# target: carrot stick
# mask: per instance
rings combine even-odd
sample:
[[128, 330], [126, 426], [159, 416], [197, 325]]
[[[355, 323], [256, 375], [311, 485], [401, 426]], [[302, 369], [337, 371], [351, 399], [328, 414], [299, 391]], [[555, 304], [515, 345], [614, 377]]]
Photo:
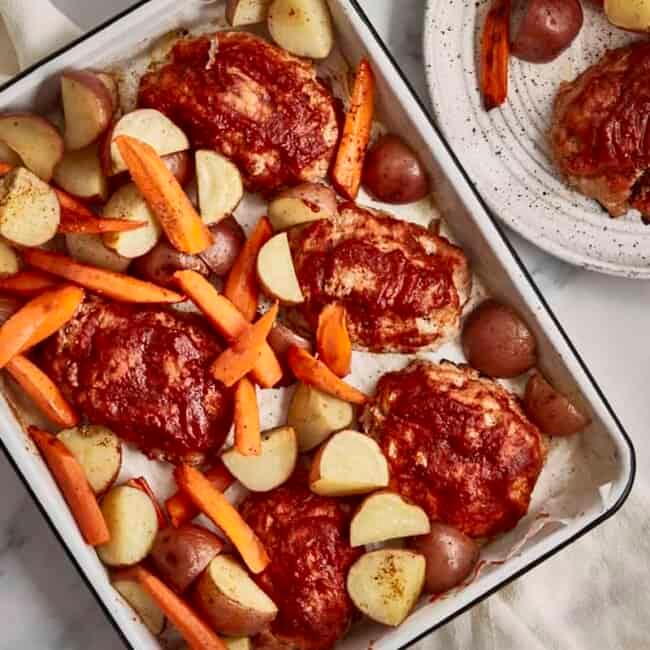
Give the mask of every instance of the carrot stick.
[[485, 109], [488, 111], [499, 106], [506, 101], [508, 89], [508, 73], [510, 50], [510, 34], [511, 0], [495, 0], [486, 17], [481, 39], [480, 68], [479, 75], [480, 83]]
[[14, 166], [8, 163], [4, 162], [0, 162], [0, 176], [4, 175], [10, 172], [14, 167]]
[[227, 536], [237, 549], [250, 570], [257, 574], [262, 572], [270, 562], [264, 546], [238, 512], [219, 490], [215, 489], [209, 480], [199, 471], [187, 465], [180, 465], [175, 468], [174, 476], [179, 487], [184, 490], [198, 508], [214, 522]]
[[[183, 491], [178, 491], [166, 501], [165, 505], [173, 527], [179, 527], [195, 518], [200, 513], [191, 499]], [[235, 481], [234, 477], [230, 473], [220, 459], [213, 467], [205, 472], [205, 476], [215, 488], [221, 492], [225, 492]]]
[[357, 196], [361, 182], [363, 165], [368, 145], [374, 112], [375, 78], [368, 60], [364, 58], [360, 62], [356, 72], [352, 93], [350, 106], [346, 116], [342, 136], [332, 172], [332, 180], [337, 190], [348, 199], [354, 200]]
[[168, 526], [168, 522], [164, 512], [157, 498], [145, 477], [131, 478], [126, 483], [126, 485], [140, 490], [146, 494], [151, 500], [155, 508], [160, 528], [164, 528]]
[[136, 566], [129, 570], [136, 578], [138, 582], [157, 604], [178, 630], [191, 650], [226, 650], [226, 645], [198, 615], [189, 607], [187, 603], [155, 576], [141, 566]]
[[344, 306], [338, 303], [331, 303], [324, 308], [319, 316], [317, 332], [317, 350], [320, 358], [338, 377], [344, 377], [350, 373], [352, 352], [352, 348], [346, 322], [346, 310]]
[[228, 276], [223, 293], [239, 310], [249, 322], [253, 321], [258, 307], [259, 291], [256, 268], [258, 254], [263, 245], [271, 238], [273, 231], [270, 223], [266, 217], [262, 217], [245, 243]]
[[39, 271], [23, 270], [12, 276], [5, 278], [0, 278], [0, 292], [5, 292], [23, 296], [33, 296], [43, 292], [45, 290], [53, 288], [58, 284], [58, 279], [48, 274], [43, 273]]
[[332, 372], [325, 364], [318, 360], [305, 350], [296, 346], [291, 346], [288, 352], [288, 360], [289, 366], [297, 379], [322, 391], [350, 403], [362, 405], [368, 401], [368, 396], [343, 381]]
[[132, 137], [123, 135], [114, 139], [135, 184], [158, 219], [169, 240], [179, 251], [191, 254], [197, 254], [208, 248], [212, 243], [212, 236], [175, 177], [152, 147]]
[[66, 446], [53, 435], [30, 425], [29, 433], [42, 455], [65, 498], [86, 542], [92, 546], [102, 545], [110, 540], [110, 534], [102, 513], [82, 467]]
[[77, 425], [79, 421], [77, 414], [65, 399], [56, 385], [49, 377], [27, 358], [22, 355], [15, 355], [7, 364], [6, 369], [49, 420], [58, 426], [65, 428], [69, 428]]
[[212, 375], [229, 388], [234, 385], [254, 368], [258, 362], [264, 345], [277, 317], [279, 307], [277, 301], [271, 309], [254, 324], [248, 328], [235, 340], [231, 346], [221, 353], [211, 367]]
[[[213, 285], [201, 275], [193, 271], [177, 271], [174, 276], [183, 290], [203, 313], [216, 331], [230, 343], [234, 342], [250, 325], [236, 307], [226, 298], [217, 291]], [[264, 344], [259, 358], [251, 373], [252, 377], [262, 388], [271, 388], [283, 377], [283, 370], [275, 354], [268, 344]]]
[[86, 288], [117, 300], [139, 303], [173, 303], [182, 301], [183, 297], [177, 293], [148, 282], [142, 281], [127, 275], [79, 263], [67, 256], [38, 249], [23, 249], [22, 254], [23, 260], [28, 264], [39, 269], [64, 278]]
[[258, 404], [255, 386], [248, 378], [244, 377], [238, 383], [235, 391], [234, 402], [234, 429], [235, 447], [242, 455], [261, 455], [261, 430]]

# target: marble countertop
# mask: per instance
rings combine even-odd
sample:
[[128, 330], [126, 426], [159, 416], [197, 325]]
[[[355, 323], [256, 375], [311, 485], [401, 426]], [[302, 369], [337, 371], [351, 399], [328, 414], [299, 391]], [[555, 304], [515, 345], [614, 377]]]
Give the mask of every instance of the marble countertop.
[[[0, 456], [0, 618], [6, 624], [0, 639], [0, 650], [112, 650], [122, 647], [121, 641], [78, 575], [5, 458]], [[554, 259], [512, 234], [512, 242], [634, 440], [641, 463], [650, 458], [650, 449], [645, 430], [650, 417], [650, 401], [647, 388], [650, 377], [650, 347], [646, 343], [650, 326], [650, 284], [613, 278], [577, 269]], [[419, 93], [426, 99], [421, 47], [424, 2], [420, 0], [361, 0], [374, 24]], [[55, 4], [86, 28], [130, 4], [129, 0], [53, 0]], [[536, 575], [552, 569], [554, 559], [536, 569]], [[615, 518], [605, 527], [616, 527]]]

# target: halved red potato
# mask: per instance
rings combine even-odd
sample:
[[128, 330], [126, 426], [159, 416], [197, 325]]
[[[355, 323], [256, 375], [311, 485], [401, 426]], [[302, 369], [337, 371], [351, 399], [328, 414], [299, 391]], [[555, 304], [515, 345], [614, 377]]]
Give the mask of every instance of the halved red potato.
[[[170, 154], [161, 157], [166, 166], [172, 173], [181, 186], [187, 185], [192, 179], [194, 175], [194, 164], [193, 159], [189, 151], [181, 151]], [[124, 171], [114, 175], [109, 171], [110, 178], [108, 180], [111, 191], [115, 191], [132, 181], [128, 171]], [[108, 149], [105, 141], [99, 147], [99, 154], [100, 164], [105, 175], [107, 171], [112, 169], [110, 162], [110, 146]]]
[[430, 523], [426, 512], [419, 506], [406, 502], [400, 494], [388, 491], [379, 491], [367, 497], [361, 504], [351, 520], [350, 529], [350, 542], [353, 547], [361, 546], [417, 535], [426, 535], [430, 530]]
[[296, 305], [304, 302], [304, 296], [297, 278], [286, 232], [274, 236], [264, 244], [258, 255], [257, 262], [257, 274], [262, 290], [270, 297], [277, 300], [284, 305]]
[[201, 253], [200, 257], [207, 265], [213, 274], [222, 277], [228, 274], [237, 259], [246, 239], [243, 229], [233, 217], [227, 217], [218, 223], [212, 224], [209, 228], [213, 238], [213, 244]]
[[124, 272], [129, 266], [131, 260], [120, 255], [105, 245], [101, 235], [91, 234], [70, 233], [65, 235], [66, 248], [71, 257], [80, 262], [106, 269], [118, 272]]
[[50, 186], [26, 168], [17, 167], [0, 179], [0, 235], [14, 243], [25, 246], [39, 246], [51, 240], [56, 234], [60, 220], [60, 204], [55, 192]]
[[200, 214], [204, 222], [208, 224], [217, 223], [233, 212], [243, 197], [244, 189], [241, 175], [237, 167], [228, 159], [215, 151], [205, 150], [199, 150], [195, 156]]
[[26, 167], [43, 180], [47, 182], [51, 180], [55, 168], [64, 154], [64, 142], [59, 132], [51, 122], [38, 115], [27, 113], [7, 113], [0, 116], [0, 139], [8, 145], [19, 156]]
[[159, 531], [150, 554], [152, 560], [161, 578], [179, 592], [183, 592], [205, 569], [215, 556], [219, 554], [223, 547], [223, 542], [213, 533], [202, 527], [191, 524], [185, 524], [177, 528], [169, 527]]
[[283, 191], [271, 201], [268, 207], [268, 217], [275, 232], [286, 230], [295, 226], [322, 219], [333, 219], [338, 213], [338, 208], [336, 195], [333, 189], [320, 183], [305, 183]]
[[72, 70], [64, 72], [61, 76], [61, 94], [65, 120], [65, 129], [64, 138], [66, 150], [75, 150], [82, 149], [95, 142], [111, 123], [115, 109], [114, 99], [104, 79], [94, 72], [87, 70]]
[[20, 259], [14, 249], [9, 246], [5, 241], [0, 240], [0, 278], [5, 278], [16, 274], [20, 269]]
[[425, 558], [420, 554], [409, 550], [393, 549], [383, 549], [364, 554], [351, 566], [347, 579], [347, 591], [356, 607], [374, 621], [390, 626], [398, 626], [405, 620], [415, 605], [422, 591], [425, 578]]
[[104, 494], [114, 483], [119, 473], [122, 463], [122, 449], [120, 439], [108, 428], [97, 425], [82, 425], [59, 432], [58, 437], [75, 457], [83, 469], [90, 485], [96, 495]]
[[100, 506], [110, 533], [110, 539], [106, 544], [100, 545], [96, 549], [100, 559], [104, 564], [114, 567], [123, 567], [135, 565], [146, 557], [153, 546], [159, 526], [158, 518], [155, 507], [149, 496], [139, 489], [125, 485], [114, 487], [104, 496]]
[[119, 99], [119, 88], [116, 79], [111, 74], [102, 72], [95, 73], [97, 77], [105, 86], [111, 98], [114, 110], [115, 113], [119, 107], [120, 102]]
[[281, 485], [289, 478], [295, 469], [298, 453], [298, 448], [295, 430], [290, 427], [281, 427], [262, 434], [260, 455], [243, 455], [233, 447], [221, 455], [222, 461], [233, 476], [237, 479], [248, 489], [255, 492], [265, 492]]
[[4, 142], [0, 141], [0, 162], [6, 163], [12, 166], [19, 166], [23, 164], [21, 159], [19, 155]]
[[177, 250], [166, 240], [160, 240], [155, 247], [145, 255], [135, 260], [132, 270], [140, 277], [159, 285], [173, 288], [177, 288], [178, 284], [174, 276], [175, 272], [181, 270], [191, 270], [207, 277], [210, 271], [206, 263], [198, 256], [185, 253]]
[[247, 571], [233, 556], [222, 554], [214, 558], [197, 582], [195, 590], [195, 602], [207, 621], [219, 633], [232, 636], [245, 636], [257, 634], [275, 618], [278, 610], [275, 604], [257, 585], [250, 577]]
[[365, 434], [351, 430], [335, 433], [320, 449], [314, 458], [309, 476], [310, 488], [313, 492], [325, 496], [343, 496], [367, 493], [388, 486], [389, 480], [388, 464], [377, 442]]
[[236, 27], [260, 23], [266, 20], [271, 0], [228, 0], [226, 7], [226, 18], [231, 26]]
[[154, 636], [160, 635], [163, 631], [165, 627], [166, 619], [164, 614], [157, 604], [139, 583], [136, 578], [132, 577], [128, 571], [117, 572], [111, 577], [112, 585], [140, 618], [144, 624]]
[[55, 169], [53, 177], [54, 182], [69, 194], [89, 200], [105, 201], [108, 195], [108, 183], [100, 161], [97, 142], [77, 151], [67, 151]]

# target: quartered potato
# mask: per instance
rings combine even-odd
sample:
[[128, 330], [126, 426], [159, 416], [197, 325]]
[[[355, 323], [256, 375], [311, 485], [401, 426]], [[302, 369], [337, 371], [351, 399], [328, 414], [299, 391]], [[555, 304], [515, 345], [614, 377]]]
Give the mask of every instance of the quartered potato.
[[20, 260], [16, 252], [4, 241], [0, 240], [0, 278], [5, 278], [16, 274], [20, 269]]
[[117, 478], [122, 464], [122, 449], [120, 440], [112, 431], [105, 427], [96, 425], [83, 425], [63, 430], [58, 434], [58, 438], [70, 450], [84, 470], [89, 483], [96, 495], [100, 495], [105, 493], [113, 484]]
[[103, 238], [104, 244], [123, 257], [132, 259], [144, 255], [153, 249], [162, 235], [162, 229], [157, 219], [135, 185], [130, 183], [115, 191], [103, 209], [103, 217], [109, 218], [143, 222], [145, 225], [135, 230], [105, 233]]
[[125, 485], [121, 485], [110, 490], [103, 499], [100, 506], [110, 533], [110, 540], [105, 544], [98, 546], [96, 550], [102, 562], [109, 566], [118, 567], [135, 565], [146, 557], [154, 544], [159, 525], [155, 507], [149, 496], [139, 489]]
[[120, 255], [105, 245], [101, 235], [70, 233], [65, 235], [66, 248], [69, 254], [77, 261], [117, 272], [124, 272], [128, 267], [131, 261], [130, 259]]
[[224, 637], [223, 640], [228, 650], [252, 650], [252, 640], [248, 637]]
[[162, 238], [151, 251], [136, 260], [132, 269], [138, 277], [162, 286], [177, 288], [177, 282], [174, 276], [175, 272], [181, 270], [192, 270], [204, 276], [209, 276], [210, 270], [201, 257], [181, 252], [176, 249], [166, 240]]
[[278, 610], [275, 604], [257, 585], [250, 577], [247, 571], [233, 556], [222, 554], [214, 558], [197, 582], [195, 593], [195, 602], [205, 618], [215, 630], [222, 634], [233, 636], [245, 636], [257, 634], [275, 618]]
[[276, 235], [266, 242], [258, 254], [257, 265], [257, 271], [258, 279], [263, 290], [268, 296], [279, 301], [282, 305], [296, 305], [304, 302], [304, 297], [297, 278], [286, 232]]
[[614, 25], [623, 29], [636, 32], [647, 32], [650, 28], [650, 0], [604, 0], [604, 11], [609, 21]]
[[324, 393], [313, 387], [300, 382], [293, 396], [289, 407], [287, 423], [296, 431], [300, 451], [305, 452], [315, 448], [327, 439], [333, 433], [346, 429], [352, 425], [354, 420], [354, 409], [351, 404]]
[[215, 151], [201, 150], [196, 152], [196, 170], [200, 213], [203, 220], [206, 224], [217, 223], [233, 212], [243, 197], [244, 189], [241, 175], [237, 167], [229, 160]]
[[98, 145], [94, 143], [82, 149], [73, 151], [67, 151], [55, 169], [53, 178], [56, 184], [70, 194], [84, 199], [105, 201], [108, 195], [108, 183], [103, 171], [99, 155]]
[[14, 243], [26, 246], [38, 246], [47, 242], [55, 236], [60, 222], [60, 205], [54, 190], [36, 175], [27, 169], [20, 167], [13, 170], [0, 179], [0, 235]]
[[274, 230], [278, 232], [306, 223], [322, 219], [333, 219], [338, 213], [338, 209], [336, 195], [333, 189], [320, 183], [305, 183], [283, 191], [268, 205], [268, 217]]
[[319, 59], [326, 58], [331, 52], [334, 41], [334, 36], [332, 22], [327, 3], [323, 0], [273, 0], [268, 10], [268, 28], [275, 42], [288, 51], [298, 56]]
[[356, 607], [374, 621], [391, 626], [400, 625], [410, 613], [422, 592], [425, 578], [425, 557], [412, 551], [393, 549], [383, 549], [367, 553], [357, 560], [348, 573], [347, 584], [348, 594]]
[[418, 506], [405, 501], [401, 495], [388, 491], [380, 491], [369, 496], [364, 500], [352, 518], [350, 526], [350, 544], [354, 547], [417, 535], [424, 535], [430, 531], [430, 523], [426, 512]]
[[368, 493], [380, 488], [387, 487], [389, 480], [388, 464], [377, 442], [368, 436], [357, 431], [347, 430], [335, 434], [323, 445], [314, 458], [310, 473], [310, 487], [313, 492], [325, 496], [343, 496]]
[[260, 23], [266, 21], [268, 10], [271, 0], [227, 0], [226, 11], [226, 18], [231, 26], [236, 27]]
[[254, 492], [265, 492], [281, 485], [291, 476], [297, 462], [298, 448], [296, 434], [293, 428], [289, 426], [269, 431], [262, 434], [260, 455], [244, 455], [233, 448], [222, 454], [222, 461], [234, 477], [238, 479], [245, 487]]
[[141, 619], [144, 624], [154, 636], [160, 635], [164, 631], [166, 619], [164, 614], [157, 604], [135, 578], [130, 577], [126, 571], [124, 574], [116, 573], [112, 579], [112, 585]]

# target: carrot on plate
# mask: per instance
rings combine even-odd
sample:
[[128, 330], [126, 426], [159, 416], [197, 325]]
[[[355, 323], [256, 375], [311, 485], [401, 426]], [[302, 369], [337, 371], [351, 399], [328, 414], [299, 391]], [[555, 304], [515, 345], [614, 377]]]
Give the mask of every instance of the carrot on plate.
[[252, 573], [258, 574], [262, 572], [270, 562], [269, 556], [261, 542], [236, 509], [225, 497], [222, 493], [214, 487], [207, 477], [194, 468], [187, 465], [181, 465], [176, 467], [174, 474], [177, 484], [189, 496], [196, 506], [222, 530], [238, 550], [242, 558]]
[[485, 108], [488, 111], [499, 106], [506, 101], [508, 89], [508, 74], [510, 51], [510, 36], [511, 0], [494, 0], [492, 5], [486, 17], [481, 37], [480, 56], [479, 82]]
[[350, 385], [344, 382], [336, 375], [322, 362], [318, 360], [307, 351], [296, 346], [291, 346], [288, 352], [288, 360], [289, 366], [297, 379], [324, 392], [347, 402], [362, 405], [368, 401], [368, 396]]
[[[191, 299], [202, 312], [214, 328], [231, 344], [245, 331], [251, 326], [236, 307], [229, 300], [219, 293], [209, 281], [194, 271], [177, 271], [174, 275], [181, 288]], [[264, 388], [270, 388], [276, 385], [281, 379], [283, 375], [283, 370], [275, 354], [266, 342], [262, 347], [261, 355], [251, 373], [253, 380]]]
[[191, 254], [201, 253], [212, 244], [212, 236], [179, 183], [158, 154], [150, 145], [129, 136], [123, 135], [117, 137], [115, 141], [133, 180], [149, 206], [158, 219], [172, 245], [180, 251]]
[[[194, 519], [200, 512], [196, 507], [193, 502], [183, 491], [179, 490], [164, 503], [172, 525], [176, 528]], [[235, 481], [235, 479], [220, 459], [214, 466], [205, 472], [205, 476], [215, 488], [221, 492], [225, 492]]]
[[249, 323], [254, 319], [257, 310], [259, 297], [259, 289], [256, 265], [259, 252], [265, 243], [271, 238], [273, 232], [270, 222], [266, 217], [262, 217], [243, 246], [228, 276], [224, 289], [224, 295], [236, 306]]
[[324, 307], [319, 316], [316, 339], [319, 358], [339, 377], [344, 377], [350, 373], [352, 353], [352, 346], [346, 323], [347, 314], [344, 306], [339, 303], [332, 303]]
[[227, 349], [222, 352], [213, 364], [211, 368], [212, 375], [227, 387], [231, 387], [253, 370], [260, 358], [264, 345], [267, 345], [267, 338], [276, 320], [279, 308], [277, 301], [267, 313], [262, 316], [257, 322], [245, 329], [239, 337]]
[[374, 112], [375, 77], [368, 60], [364, 58], [360, 62], [356, 72], [349, 108], [346, 116], [342, 135], [332, 172], [332, 179], [335, 187], [342, 195], [351, 200], [356, 199], [360, 187], [364, 160], [369, 142]]
[[68, 428], [76, 426], [80, 422], [77, 414], [63, 396], [54, 382], [39, 368], [23, 355], [16, 355], [7, 363], [6, 369], [9, 373], [36, 405], [51, 422], [63, 428]]
[[199, 617], [187, 603], [159, 579], [140, 565], [128, 569], [128, 575], [133, 575], [141, 586], [151, 597], [178, 630], [191, 650], [226, 650], [227, 646], [207, 624]]
[[154, 284], [140, 280], [124, 274], [80, 263], [69, 257], [61, 254], [34, 248], [29, 248], [22, 251], [23, 260], [31, 266], [66, 279], [88, 289], [115, 299], [127, 302], [144, 303], [175, 303], [184, 300], [182, 295]]
[[145, 477], [130, 478], [126, 483], [126, 485], [136, 488], [145, 493], [151, 500], [155, 508], [160, 529], [167, 527], [168, 522], [164, 512], [156, 496]]
[[86, 542], [94, 547], [109, 542], [110, 534], [103, 515], [83, 469], [74, 456], [63, 443], [50, 433], [30, 425], [29, 433], [43, 457], [70, 508], [71, 512], [79, 527]]
[[12, 276], [0, 278], [0, 292], [5, 292], [22, 296], [30, 297], [41, 293], [46, 290], [53, 288], [59, 284], [59, 280], [53, 276], [39, 271], [31, 270], [23, 270]]
[[247, 377], [243, 377], [238, 383], [235, 390], [234, 403], [234, 444], [238, 452], [245, 456], [261, 454], [261, 432], [259, 410], [255, 386]]

